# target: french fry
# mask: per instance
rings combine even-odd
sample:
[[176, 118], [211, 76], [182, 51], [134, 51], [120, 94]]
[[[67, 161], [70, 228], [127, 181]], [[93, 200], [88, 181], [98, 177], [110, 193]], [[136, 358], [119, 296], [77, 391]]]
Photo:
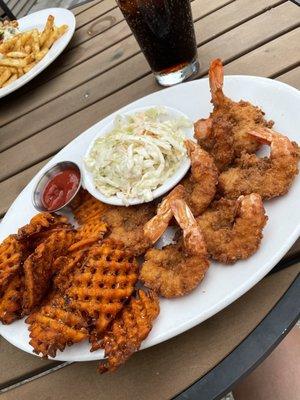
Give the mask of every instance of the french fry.
[[32, 45], [32, 49], [34, 53], [38, 53], [40, 51], [39, 38], [39, 33], [37, 29], [34, 29], [32, 32], [32, 37], [33, 41]]
[[36, 62], [32, 62], [32, 63], [23, 68], [24, 73], [26, 73], [31, 70], [34, 66], [35, 64], [36, 66]]
[[22, 68], [24, 67], [33, 61], [33, 57], [32, 55], [28, 55], [26, 58], [20, 59], [6, 58], [0, 59], [0, 65], [18, 68]]
[[17, 74], [13, 74], [2, 86], [3, 87], [4, 87], [10, 84], [16, 80], [18, 79], [18, 75]]
[[27, 43], [27, 41], [31, 38], [32, 34], [32, 31], [27, 31], [21, 35], [21, 46], [19, 47], [24, 47]]
[[1, 54], [5, 54], [13, 47], [14, 47], [20, 35], [17, 35], [8, 41], [3, 42], [0, 46], [0, 52]]
[[10, 70], [8, 68], [3, 71], [3, 73], [1, 70], [0, 81], [0, 86], [1, 88], [3, 84], [9, 79], [12, 74]]
[[35, 55], [35, 60], [38, 61], [39, 61], [48, 53], [49, 49], [47, 48], [45, 48], [43, 49], [36, 54]]
[[50, 35], [52, 30], [53, 30], [54, 22], [54, 17], [51, 15], [49, 15], [44, 29], [40, 37], [40, 47], [42, 47]]
[[24, 52], [27, 52], [25, 53], [30, 54], [32, 51], [32, 49], [30, 45], [28, 44], [27, 43], [24, 47]]
[[18, 77], [21, 77], [24, 73], [23, 68], [18, 68], [17, 71]]
[[16, 74], [18, 71], [18, 69], [14, 67], [7, 67], [11, 72], [11, 74]]
[[62, 36], [68, 29], [68, 25], [64, 24], [66, 25], [63, 25], [57, 28], [58, 30], [58, 34], [59, 32], [58, 38]]
[[6, 57], [11, 58], [24, 58], [28, 56], [29, 55], [25, 52], [19, 51], [13, 51], [8, 53], [7, 52]]
[[44, 43], [42, 47], [44, 48], [42, 49], [46, 48], [49, 49], [55, 41], [57, 39], [58, 35], [57, 30], [56, 31], [55, 27], [48, 37]]

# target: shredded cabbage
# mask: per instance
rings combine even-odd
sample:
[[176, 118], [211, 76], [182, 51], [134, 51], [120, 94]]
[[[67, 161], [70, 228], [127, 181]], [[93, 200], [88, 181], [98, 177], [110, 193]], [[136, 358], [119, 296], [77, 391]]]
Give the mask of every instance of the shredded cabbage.
[[185, 118], [171, 118], [164, 107], [156, 107], [127, 116], [119, 114], [115, 119], [113, 129], [103, 137], [97, 139], [85, 160], [86, 167], [92, 174], [95, 187], [107, 197], [116, 196], [122, 200], [123, 204], [128, 205], [128, 199], [138, 199], [146, 202], [153, 200], [153, 191], [163, 184], [178, 168], [186, 156], [186, 150], [184, 144], [185, 137], [183, 128], [192, 126], [190, 121]]

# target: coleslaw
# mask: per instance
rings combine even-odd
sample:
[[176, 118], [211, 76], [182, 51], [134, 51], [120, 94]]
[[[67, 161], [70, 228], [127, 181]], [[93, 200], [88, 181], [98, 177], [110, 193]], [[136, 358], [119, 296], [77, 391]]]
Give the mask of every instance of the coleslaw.
[[115, 119], [113, 129], [103, 137], [96, 139], [88, 155], [84, 160], [87, 168], [92, 174], [95, 187], [107, 197], [116, 196], [122, 200], [123, 204], [128, 205], [128, 199], [138, 199], [145, 202], [153, 200], [153, 191], [163, 184], [167, 179], [173, 175], [187, 155], [184, 143], [185, 136], [183, 129], [192, 126], [191, 122], [185, 117], [171, 117], [164, 107], [154, 107], [147, 110], [128, 115], [118, 115]]

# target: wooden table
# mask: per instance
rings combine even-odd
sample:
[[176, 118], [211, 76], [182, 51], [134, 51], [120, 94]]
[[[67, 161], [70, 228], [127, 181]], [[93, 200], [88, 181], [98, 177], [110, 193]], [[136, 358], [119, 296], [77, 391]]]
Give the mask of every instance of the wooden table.
[[[154, 81], [148, 65], [120, 12], [113, 0], [96, 0], [74, 10], [77, 22], [77, 28], [73, 40], [64, 54], [42, 74], [20, 90], [1, 100], [0, 115], [0, 215], [4, 215], [12, 202], [36, 172], [60, 149], [90, 126], [122, 106], [145, 95], [161, 89]], [[9, 389], [2, 394], [3, 399], [44, 399], [97, 398], [101, 392], [101, 399], [156, 399], [159, 390], [159, 398], [170, 398], [183, 390], [216, 365], [249, 335], [270, 311], [286, 291], [300, 270], [298, 263], [265, 279], [248, 293], [221, 313], [188, 332], [163, 344], [139, 353], [115, 375], [97, 376], [94, 363], [67, 365], [39, 359], [19, 351], [0, 338], [0, 387]], [[201, 65], [199, 77], [206, 76], [210, 60], [219, 56], [224, 60], [226, 74], [244, 74], [270, 77], [300, 88], [300, 8], [291, 1], [277, 0], [193, 0], [192, 6]], [[296, 255], [300, 249], [299, 241], [288, 255]]]

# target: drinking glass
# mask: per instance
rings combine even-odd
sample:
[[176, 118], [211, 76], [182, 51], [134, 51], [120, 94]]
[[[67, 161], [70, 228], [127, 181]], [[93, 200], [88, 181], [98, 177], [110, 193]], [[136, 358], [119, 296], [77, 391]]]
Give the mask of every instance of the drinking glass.
[[142, 50], [153, 72], [158, 83], [164, 86], [169, 86], [183, 81], [190, 77], [198, 71], [199, 67], [197, 56], [197, 50], [190, 0], [117, 0], [117, 3]]

